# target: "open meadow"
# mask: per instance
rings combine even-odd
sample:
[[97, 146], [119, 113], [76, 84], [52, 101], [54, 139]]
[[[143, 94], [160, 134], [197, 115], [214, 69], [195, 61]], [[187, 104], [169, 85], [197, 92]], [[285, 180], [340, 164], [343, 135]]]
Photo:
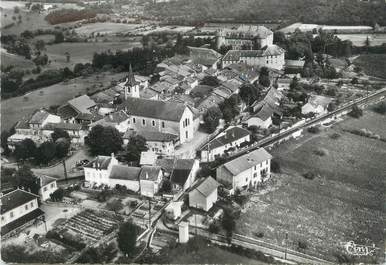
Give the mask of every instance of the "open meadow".
[[363, 54], [358, 57], [358, 58], [354, 60], [354, 64], [362, 68], [365, 73], [370, 76], [373, 76], [381, 78], [386, 79], [386, 54]]
[[35, 67], [35, 64], [30, 60], [25, 59], [24, 57], [19, 55], [13, 54], [8, 53], [5, 49], [1, 48], [0, 49], [1, 61], [1, 65], [4, 67], [13, 66], [18, 69], [31, 69]]
[[113, 74], [111, 73], [98, 73], [85, 78], [81, 77], [69, 80], [68, 82], [62, 82], [57, 84], [33, 91], [22, 96], [16, 97], [1, 101], [1, 120], [2, 130], [8, 130], [19, 120], [25, 116], [31, 114], [34, 110], [45, 107], [46, 108], [53, 105], [61, 105], [78, 95], [89, 93], [91, 93], [100, 89], [109, 87], [113, 80], [117, 81], [124, 77], [124, 73]]
[[[139, 42], [98, 42], [76, 43], [62, 43], [50, 45], [46, 46], [47, 50], [47, 54], [52, 63], [48, 66], [51, 68], [58, 68], [69, 67], [71, 70], [75, 64], [80, 63], [91, 63], [93, 58], [94, 53], [99, 53], [109, 50], [114, 53], [115, 51], [122, 50], [128, 51], [126, 50], [136, 47], [142, 47], [142, 44]], [[66, 52], [70, 53], [70, 62], [66, 62]]]
[[[386, 138], [386, 117], [367, 110], [364, 116], [358, 120], [350, 118], [329, 128], [325, 128], [318, 134], [305, 133], [304, 137], [280, 145], [271, 150], [272, 155], [279, 160], [283, 174], [275, 174], [273, 178], [275, 183], [262, 193], [253, 195], [238, 221], [237, 229], [239, 233], [253, 237], [257, 237], [258, 233], [264, 233], [262, 240], [284, 246], [286, 233], [288, 233], [288, 247], [332, 261], [341, 261], [348, 257], [342, 245], [346, 242], [353, 241], [358, 244], [378, 247], [377, 253], [378, 257], [383, 251], [384, 243], [383, 232], [384, 200], [386, 173], [386, 142], [355, 135], [344, 130], [360, 129], [365, 128], [379, 134], [382, 138]], [[315, 177], [311, 179], [305, 178], [303, 174], [313, 172]], [[374, 261], [372, 256], [360, 261]]]

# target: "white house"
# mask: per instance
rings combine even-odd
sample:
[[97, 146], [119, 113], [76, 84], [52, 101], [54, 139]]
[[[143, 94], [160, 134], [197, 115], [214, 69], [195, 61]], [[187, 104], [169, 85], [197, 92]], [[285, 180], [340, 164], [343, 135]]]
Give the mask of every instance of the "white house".
[[144, 151], [142, 153], [141, 151], [140, 161], [140, 165], [142, 166], [146, 166], [144, 165], [150, 166], [154, 165], [157, 159], [157, 155], [154, 152], [150, 151]]
[[191, 140], [194, 136], [195, 130], [196, 130], [194, 113], [190, 107], [178, 102], [153, 100], [138, 98], [128, 97], [118, 108], [125, 111], [130, 117], [130, 123], [129, 128], [135, 131], [142, 131], [167, 133], [177, 135], [181, 144]]
[[159, 190], [163, 175], [160, 167], [150, 166], [143, 166], [141, 170], [139, 178], [140, 182], [140, 194], [147, 197], [154, 197], [154, 196]]
[[247, 125], [248, 127], [252, 126], [256, 126], [259, 128], [265, 129], [269, 128], [272, 124], [272, 115], [273, 113], [268, 105], [264, 105], [262, 109], [261, 109], [255, 114], [254, 114], [247, 119]]
[[84, 143], [84, 139], [87, 135], [88, 133], [87, 129], [82, 126], [81, 124], [75, 123], [69, 123], [62, 122], [58, 123], [48, 123], [44, 126], [41, 133], [47, 137], [50, 137], [52, 133], [53, 133], [55, 129], [61, 129], [67, 132], [71, 138], [71, 142], [74, 143], [79, 143], [83, 144]]
[[139, 179], [141, 168], [137, 167], [132, 167], [125, 165], [114, 165], [112, 168], [108, 183], [107, 185], [111, 188], [113, 188], [117, 186], [115, 185], [125, 186], [129, 190], [136, 192], [138, 192], [140, 188]]
[[113, 166], [118, 165], [118, 160], [114, 157], [114, 153], [110, 156], [99, 156], [97, 157], [86, 165], [84, 166], [85, 180], [87, 182], [98, 185], [109, 185], [110, 183], [109, 179]]
[[169, 204], [165, 209], [166, 216], [170, 219], [175, 220], [177, 220], [181, 215], [181, 208], [184, 203], [183, 201], [173, 201], [169, 203]]
[[266, 179], [270, 177], [270, 162], [272, 157], [263, 147], [228, 162], [218, 167], [216, 171], [217, 175], [217, 181], [224, 185], [227, 190], [232, 194], [234, 193], [236, 189], [243, 190], [250, 188], [255, 187]]
[[40, 194], [41, 201], [45, 201], [48, 199], [50, 199], [50, 194], [51, 194], [58, 189], [57, 185], [56, 180], [55, 178], [43, 175], [39, 176], [38, 176], [40, 183], [39, 196]]
[[233, 64], [244, 63], [250, 66], [266, 67], [274, 69], [280, 70], [284, 69], [285, 63], [285, 50], [280, 47], [276, 45], [268, 45], [259, 50], [232, 50], [228, 51], [226, 55], [222, 59], [222, 67], [224, 68], [228, 66]]
[[172, 184], [173, 191], [184, 191], [188, 189], [194, 183], [197, 173], [199, 169], [199, 161], [195, 159], [179, 159], [176, 158], [172, 159], [158, 159], [156, 162], [156, 166], [160, 166], [164, 172], [164, 176], [170, 180]]
[[209, 211], [217, 200], [217, 191], [219, 184], [216, 180], [209, 176], [208, 178], [204, 179], [197, 184], [189, 193], [189, 206], [192, 207], [201, 209], [205, 211]]
[[38, 206], [38, 196], [29, 192], [23, 190], [17, 189], [1, 196], [1, 235], [3, 238], [16, 234], [26, 227], [31, 225], [38, 220], [42, 220], [44, 213]]
[[217, 156], [223, 155], [225, 151], [231, 148], [237, 149], [242, 143], [250, 141], [250, 133], [249, 131], [239, 127], [230, 127], [225, 131], [221, 133], [212, 140], [209, 143], [202, 147], [201, 152], [201, 161], [214, 161]]
[[332, 101], [332, 99], [328, 97], [317, 95], [311, 95], [307, 102], [302, 108], [302, 114], [305, 115], [311, 113], [318, 115], [324, 114], [328, 112], [328, 106]]

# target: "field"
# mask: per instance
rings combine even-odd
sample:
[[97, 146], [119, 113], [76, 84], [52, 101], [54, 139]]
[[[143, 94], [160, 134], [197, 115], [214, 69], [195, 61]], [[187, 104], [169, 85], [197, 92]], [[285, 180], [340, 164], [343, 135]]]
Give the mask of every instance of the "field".
[[362, 55], [355, 59], [354, 64], [362, 68], [365, 73], [370, 76], [373, 76], [386, 79], [386, 54], [365, 54], [367, 55]]
[[[305, 252], [335, 262], [337, 253], [347, 255], [342, 245], [344, 242], [353, 241], [358, 244], [369, 245], [374, 244], [383, 250], [383, 232], [384, 200], [386, 163], [384, 163], [386, 155], [386, 142], [362, 137], [343, 131], [343, 129], [357, 129], [366, 128], [386, 139], [386, 117], [367, 111], [360, 120], [348, 119], [315, 135], [306, 134], [301, 139], [283, 144], [275, 148], [271, 151], [274, 157], [279, 159], [283, 173], [275, 175], [274, 184], [263, 194], [254, 194], [247, 206], [249, 208], [242, 214], [237, 227], [238, 232], [255, 238], [257, 232], [264, 232], [263, 240], [285, 246], [285, 234], [288, 233], [288, 246], [293, 249]], [[308, 172], [313, 172], [317, 175], [314, 180], [306, 179], [302, 175]], [[334, 139], [330, 138], [335, 133], [339, 134], [340, 138]], [[323, 150], [324, 156], [316, 154], [317, 150]], [[299, 241], [303, 248], [299, 250]], [[377, 255], [381, 254], [378, 248]]]
[[75, 31], [80, 35], [85, 35], [87, 36], [93, 33], [96, 34], [98, 33], [103, 34], [112, 34], [123, 33], [121, 34], [127, 33], [132, 31], [138, 27], [142, 25], [138, 24], [130, 24], [118, 23], [106, 22], [104, 23], [95, 23], [83, 25], [82, 27], [76, 29]]
[[267, 263], [247, 258], [243, 256], [238, 255], [208, 244], [209, 245], [204, 245], [197, 251], [185, 251], [178, 247], [176, 249], [172, 249], [169, 254], [169, 257], [172, 257], [170, 264], [240, 264], [259, 265], [263, 265]]
[[[113, 52], [117, 50], [127, 50], [134, 47], [142, 47], [141, 43], [137, 42], [91, 42], [89, 43], [64, 43], [49, 45], [46, 46], [47, 50], [47, 55], [51, 61], [50, 68], [56, 68], [69, 67], [71, 70], [76, 63], [92, 63], [93, 53], [98, 53], [109, 50]], [[65, 55], [66, 51], [70, 53], [70, 62], [67, 64]]]
[[37, 109], [44, 107], [48, 107], [52, 105], [60, 105], [79, 94], [83, 94], [103, 88], [107, 88], [110, 84], [112, 80], [119, 80], [125, 75], [121, 73], [117, 74], [104, 73], [97, 75], [93, 75], [83, 79], [82, 77], [70, 80], [66, 83], [61, 83], [33, 91], [25, 95], [1, 101], [1, 120], [2, 130], [8, 130], [19, 120], [24, 116], [28, 115]]
[[30, 68], [34, 68], [35, 64], [30, 60], [28, 60], [21, 56], [13, 54], [8, 53], [7, 51], [2, 48], [0, 48], [1, 60], [1, 64], [5, 67], [12, 65], [16, 68], [21, 69]]

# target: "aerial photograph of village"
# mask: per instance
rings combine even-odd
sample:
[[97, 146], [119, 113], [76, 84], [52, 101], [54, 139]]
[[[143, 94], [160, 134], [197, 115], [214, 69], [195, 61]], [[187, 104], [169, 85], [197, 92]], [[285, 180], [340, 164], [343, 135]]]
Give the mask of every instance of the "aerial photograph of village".
[[385, 264], [386, 199], [386, 0], [27, 0], [13, 1], [0, 0], [1, 60], [1, 204], [1, 264], [250, 264], [254, 265], [341, 264]]

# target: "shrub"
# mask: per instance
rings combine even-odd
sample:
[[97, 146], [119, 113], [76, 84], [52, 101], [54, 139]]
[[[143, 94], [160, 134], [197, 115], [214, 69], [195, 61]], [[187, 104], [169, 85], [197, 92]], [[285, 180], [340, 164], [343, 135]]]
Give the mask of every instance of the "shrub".
[[298, 249], [303, 249], [303, 250], [308, 248], [307, 243], [303, 241], [298, 241]]
[[363, 114], [362, 108], [361, 110], [355, 103], [352, 108], [351, 112], [347, 113], [352, 117], [355, 118], [359, 118], [364, 115]]
[[328, 150], [327, 150], [323, 148], [316, 148], [318, 149], [314, 150], [314, 154], [315, 154], [319, 156], [323, 156], [328, 155]]
[[373, 111], [382, 115], [385, 115], [386, 113], [386, 102], [381, 102], [377, 104], [372, 108]]
[[220, 225], [216, 222], [212, 222], [209, 226], [209, 231], [210, 233], [214, 233], [217, 234], [220, 230]]
[[264, 232], [258, 232], [254, 234], [256, 235], [255, 236], [259, 238], [263, 238], [264, 236]]
[[311, 133], [316, 134], [320, 132], [320, 128], [317, 126], [312, 126], [314, 127], [310, 127], [306, 130]]
[[271, 160], [271, 171], [275, 173], [281, 173], [281, 167], [279, 161], [275, 158]]
[[312, 180], [318, 175], [314, 172], [307, 172], [303, 174], [303, 177], [310, 180]]
[[330, 138], [333, 139], [337, 139], [341, 137], [341, 135], [337, 133], [332, 133], [334, 134], [330, 135]]

